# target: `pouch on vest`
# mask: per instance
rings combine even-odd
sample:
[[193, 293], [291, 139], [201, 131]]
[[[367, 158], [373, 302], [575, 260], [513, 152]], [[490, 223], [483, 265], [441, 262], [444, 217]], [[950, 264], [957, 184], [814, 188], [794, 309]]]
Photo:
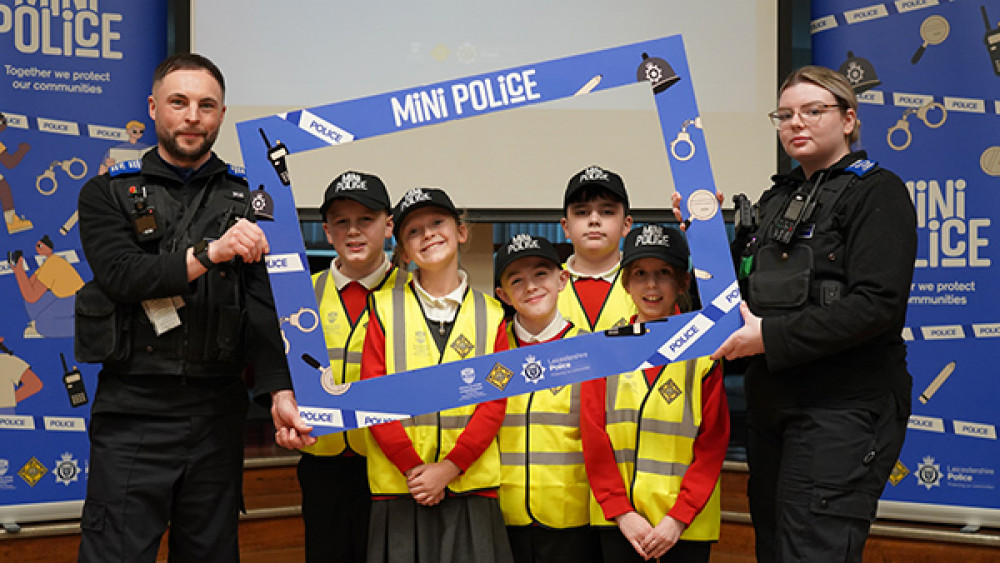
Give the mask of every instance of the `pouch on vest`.
[[755, 270], [749, 277], [749, 292], [753, 305], [763, 309], [795, 309], [807, 304], [813, 275], [813, 250], [805, 245], [795, 245], [787, 248], [782, 245], [766, 245], [757, 252]]
[[130, 352], [128, 344], [128, 329], [126, 315], [95, 280], [90, 280], [76, 293], [75, 306], [75, 323], [74, 354], [77, 361], [88, 363], [98, 363], [108, 361], [123, 361], [128, 359]]

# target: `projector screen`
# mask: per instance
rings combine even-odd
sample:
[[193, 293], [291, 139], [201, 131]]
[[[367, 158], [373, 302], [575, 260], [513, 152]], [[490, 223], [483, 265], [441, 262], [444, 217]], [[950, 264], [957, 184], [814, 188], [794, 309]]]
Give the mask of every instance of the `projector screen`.
[[[756, 196], [766, 185], [776, 163], [774, 132], [765, 114], [774, 107], [776, 84], [776, 3], [762, 0], [682, 2], [678, 0], [642, 0], [613, 3], [596, 0], [570, 2], [437, 0], [427, 2], [306, 0], [282, 3], [244, 0], [237, 4], [193, 0], [192, 5], [192, 49], [213, 59], [226, 74], [228, 111], [216, 150], [225, 161], [241, 163], [234, 124], [243, 120], [437, 82], [677, 34], [683, 35], [716, 182], [728, 196], [741, 191]], [[664, 139], [649, 138], [652, 104], [649, 96], [614, 91], [594, 93], [562, 105], [533, 108], [499, 132], [490, 123], [491, 134], [480, 133], [472, 124], [464, 136], [449, 132], [445, 141], [427, 141], [431, 146], [417, 154], [387, 150], [384, 143], [357, 143], [334, 161], [320, 159], [296, 163], [293, 180], [299, 207], [317, 207], [327, 182], [347, 167], [384, 175], [394, 198], [414, 185], [442, 185], [467, 209], [559, 209], [565, 183], [574, 172], [595, 163], [623, 174], [635, 209], [669, 208], [669, 168]], [[456, 163], [496, 180], [498, 155], [508, 151], [520, 154], [511, 170], [531, 182], [532, 190], [510, 194], [481, 183], [448, 184], [450, 177], [468, 177], [450, 169]], [[439, 178], [432, 175], [435, 154], [446, 164]], [[558, 142], [567, 137], [593, 137], [594, 142]], [[644, 160], [661, 159], [652, 166]]]

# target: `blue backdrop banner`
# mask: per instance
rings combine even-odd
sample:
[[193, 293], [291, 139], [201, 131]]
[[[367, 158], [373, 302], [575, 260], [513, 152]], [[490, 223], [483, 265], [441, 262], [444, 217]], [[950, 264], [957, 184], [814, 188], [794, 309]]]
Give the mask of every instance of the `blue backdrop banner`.
[[83, 183], [115, 162], [135, 158], [156, 141], [146, 104], [153, 68], [166, 52], [166, 0], [73, 0], [64, 2], [0, 0], [0, 50], [3, 54], [0, 93], [0, 201], [4, 217], [0, 224], [0, 394], [0, 518], [4, 523], [78, 515], [85, 493], [89, 451], [87, 436], [90, 407], [98, 366], [76, 365], [73, 354], [74, 292], [92, 275], [81, 249], [76, 222], [77, 196]]
[[1000, 326], [994, 227], [1000, 205], [1000, 1], [946, 2], [935, 0], [905, 0], [889, 2], [814, 0], [812, 25], [814, 61], [845, 73], [859, 98], [863, 146], [872, 158], [904, 179], [917, 210], [919, 246], [904, 336], [908, 343], [908, 364], [914, 380], [912, 414], [904, 448], [883, 497], [880, 515], [969, 524], [1000, 525], [1000, 450], [997, 445], [999, 380], [994, 371]]

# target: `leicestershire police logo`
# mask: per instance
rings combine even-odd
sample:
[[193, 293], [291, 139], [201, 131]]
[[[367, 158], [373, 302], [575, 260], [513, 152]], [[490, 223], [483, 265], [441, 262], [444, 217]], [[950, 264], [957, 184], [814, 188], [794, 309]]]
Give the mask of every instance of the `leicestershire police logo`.
[[911, 473], [909, 470], [901, 461], [897, 459], [888, 479], [891, 484], [895, 486]]
[[451, 348], [457, 352], [463, 360], [470, 353], [473, 351], [474, 347], [473, 343], [463, 334], [461, 334], [455, 339], [451, 345]]
[[358, 174], [353, 172], [349, 172], [342, 175], [335, 187], [336, 192], [347, 191], [367, 191], [366, 181]]
[[56, 463], [53, 473], [57, 483], [61, 483], [68, 487], [71, 482], [76, 482], [81, 469], [74, 458], [72, 454], [68, 452], [64, 452]]
[[670, 404], [682, 394], [682, 391], [672, 378], [670, 378], [662, 385], [658, 389], [661, 394], [668, 404]]
[[31, 457], [21, 468], [18, 472], [18, 475], [28, 484], [32, 487], [48, 473], [48, 469], [35, 457]]
[[513, 375], [513, 371], [498, 362], [492, 368], [486, 379], [489, 383], [501, 391], [505, 389]]
[[924, 486], [928, 491], [933, 487], [939, 487], [941, 478], [940, 465], [935, 463], [935, 459], [930, 456], [924, 456], [922, 464], [918, 465], [916, 475], [920, 485]]
[[583, 171], [580, 176], [580, 182], [605, 181], [605, 182], [609, 181], [608, 173], [603, 169], [598, 166], [590, 166]]
[[526, 356], [524, 365], [522, 363], [522, 374], [526, 382], [536, 384], [544, 378], [545, 367], [533, 356]]

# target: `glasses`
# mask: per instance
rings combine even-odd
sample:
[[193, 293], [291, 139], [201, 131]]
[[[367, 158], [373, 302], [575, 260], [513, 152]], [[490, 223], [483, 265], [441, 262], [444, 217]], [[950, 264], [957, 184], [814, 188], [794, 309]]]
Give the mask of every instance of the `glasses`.
[[814, 126], [818, 124], [824, 114], [832, 109], [841, 107], [837, 104], [814, 103], [806, 106], [798, 111], [784, 108], [770, 112], [768, 116], [775, 128], [779, 130], [783, 127], [789, 125], [796, 114], [800, 117], [801, 122], [805, 125], [810, 126]]

